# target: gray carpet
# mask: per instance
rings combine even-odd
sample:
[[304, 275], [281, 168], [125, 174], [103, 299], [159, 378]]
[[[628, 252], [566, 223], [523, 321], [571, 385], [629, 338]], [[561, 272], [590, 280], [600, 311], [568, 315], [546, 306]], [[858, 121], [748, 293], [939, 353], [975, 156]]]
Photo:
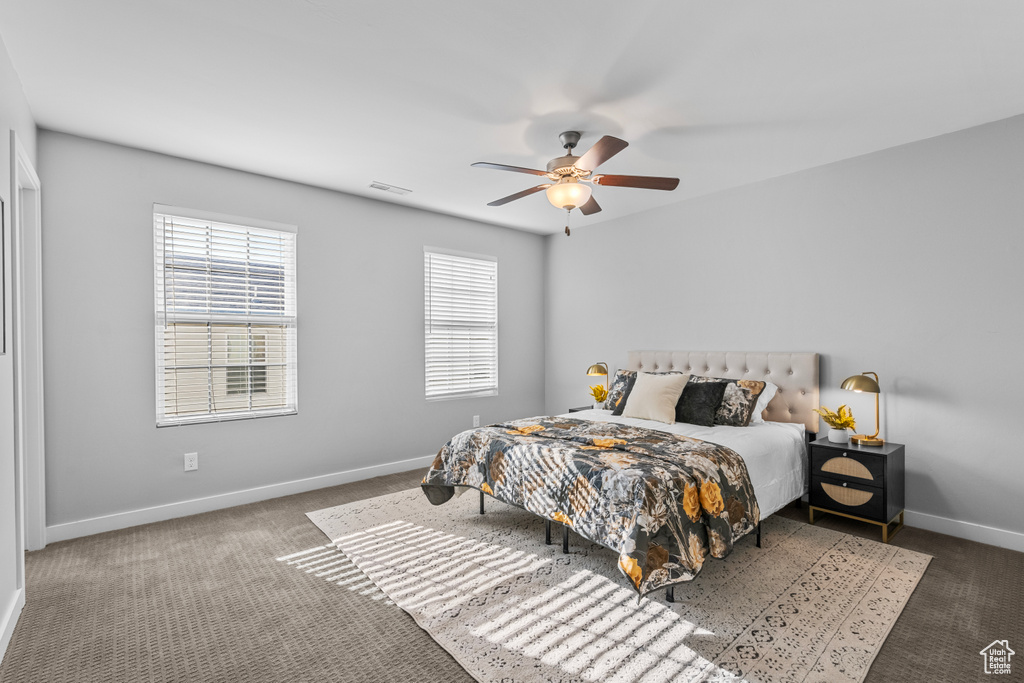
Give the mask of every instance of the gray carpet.
[[[418, 470], [225, 510], [59, 543], [27, 555], [28, 601], [0, 669], [2, 683], [42, 682], [241, 681], [264, 682], [295, 681], [471, 681], [469, 675], [400, 609], [374, 597], [356, 573], [341, 587], [276, 559], [323, 545], [324, 537], [303, 513], [417, 486], [422, 473]], [[993, 677], [983, 675], [979, 650], [995, 639], [1006, 639], [1019, 653], [1024, 645], [1024, 554], [909, 528], [898, 532], [893, 543], [935, 556], [871, 669], [866, 681], [982, 681]], [[819, 524], [875, 539], [875, 527], [828, 516]], [[1016, 656], [1012, 675], [999, 680], [1024, 680], [1024, 655]], [[788, 508], [779, 514], [799, 520], [806, 511]]]

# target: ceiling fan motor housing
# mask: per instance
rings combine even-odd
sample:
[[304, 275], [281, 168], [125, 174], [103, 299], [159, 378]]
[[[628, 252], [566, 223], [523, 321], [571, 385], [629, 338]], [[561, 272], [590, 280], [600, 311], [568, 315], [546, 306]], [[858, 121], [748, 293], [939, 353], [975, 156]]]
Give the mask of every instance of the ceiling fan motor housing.
[[578, 178], [586, 176], [589, 172], [582, 170], [575, 166], [575, 163], [580, 157], [569, 154], [565, 156], [555, 158], [549, 161], [546, 168], [548, 173], [558, 177], [574, 176]]

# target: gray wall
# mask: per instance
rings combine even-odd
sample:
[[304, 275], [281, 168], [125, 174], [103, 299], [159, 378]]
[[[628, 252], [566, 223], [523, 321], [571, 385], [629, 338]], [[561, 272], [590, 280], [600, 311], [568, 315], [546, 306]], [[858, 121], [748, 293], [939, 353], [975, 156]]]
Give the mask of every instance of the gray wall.
[[[39, 132], [39, 168], [44, 188], [44, 312], [46, 381], [47, 523], [53, 525], [433, 454], [454, 433], [470, 427], [474, 413], [485, 422], [543, 411], [544, 238], [538, 236], [53, 132]], [[154, 321], [152, 203], [156, 202], [298, 225], [298, 307], [299, 415], [157, 429], [154, 425]], [[496, 255], [499, 263], [500, 397], [429, 402], [423, 399], [423, 245]], [[200, 471], [184, 474], [181, 455], [188, 450], [200, 452]]]
[[[1019, 261], [1024, 240], [1024, 116], [724, 192], [610, 223], [574, 229], [572, 238], [536, 236], [51, 132], [39, 136], [40, 169], [44, 185], [48, 523], [52, 525], [426, 455], [480, 413], [484, 422], [587, 404], [585, 367], [600, 359], [619, 366], [630, 349], [814, 350], [822, 354], [822, 402], [851, 404], [862, 428], [872, 428], [871, 398], [842, 392], [837, 385], [848, 375], [871, 369], [881, 374], [883, 437], [908, 444], [907, 509], [925, 515], [1024, 533], [1017, 505], [1024, 465], [1011, 437], [1024, 373], [1015, 363], [1024, 323], [1019, 297], [1024, 287]], [[152, 277], [150, 210], [153, 201], [299, 224], [300, 416], [156, 430], [153, 424]], [[422, 398], [422, 246], [426, 244], [499, 255], [501, 278], [501, 390], [498, 398], [427, 403]], [[181, 453], [199, 450], [200, 472], [182, 473]]]
[[599, 359], [621, 366], [629, 349], [808, 350], [822, 353], [822, 402], [832, 408], [850, 403], [860, 428], [874, 428], [871, 397], [838, 390], [843, 378], [869, 369], [881, 375], [883, 437], [907, 444], [907, 510], [1024, 533], [1020, 504], [1024, 467], [1018, 431], [1024, 375], [1022, 353], [1024, 274], [1024, 116], [1015, 118], [817, 168], [611, 222], [548, 238], [547, 413], [587, 403], [585, 368]]
[[34, 164], [36, 151], [35, 126], [20, 81], [14, 70], [5, 46], [0, 39], [0, 161], [0, 196], [5, 201], [4, 222], [3, 253], [7, 255], [7, 266], [4, 273], [3, 291], [8, 353], [0, 356], [0, 632], [13, 604], [16, 591], [16, 570], [19, 560], [16, 543], [18, 530], [14, 496], [15, 488], [14, 415], [13, 390], [12, 319], [12, 279], [11, 223], [10, 130], [14, 129]]

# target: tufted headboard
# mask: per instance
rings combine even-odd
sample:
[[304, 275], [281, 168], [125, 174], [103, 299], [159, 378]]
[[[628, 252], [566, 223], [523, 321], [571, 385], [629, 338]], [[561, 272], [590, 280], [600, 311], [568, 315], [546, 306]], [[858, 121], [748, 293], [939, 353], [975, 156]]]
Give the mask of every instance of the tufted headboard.
[[680, 371], [703, 376], [770, 381], [780, 388], [764, 412], [767, 421], [803, 423], [808, 431], [818, 433], [820, 419], [812, 410], [819, 407], [819, 357], [818, 353], [677, 351], [629, 351], [627, 369], [648, 372]]

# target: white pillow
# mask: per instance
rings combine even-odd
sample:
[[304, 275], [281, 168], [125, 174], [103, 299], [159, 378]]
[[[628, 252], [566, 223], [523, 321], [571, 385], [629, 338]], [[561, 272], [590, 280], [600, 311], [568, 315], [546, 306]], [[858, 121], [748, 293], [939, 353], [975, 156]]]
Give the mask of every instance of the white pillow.
[[777, 385], [766, 381], [766, 386], [759, 396], [750, 420], [748, 424], [762, 423], [766, 421], [763, 418], [763, 413], [769, 403], [774, 397], [778, 390]]
[[657, 421], [674, 424], [676, 405], [691, 375], [684, 373], [677, 374], [657, 373], [638, 373], [635, 382], [624, 407], [623, 416]]

